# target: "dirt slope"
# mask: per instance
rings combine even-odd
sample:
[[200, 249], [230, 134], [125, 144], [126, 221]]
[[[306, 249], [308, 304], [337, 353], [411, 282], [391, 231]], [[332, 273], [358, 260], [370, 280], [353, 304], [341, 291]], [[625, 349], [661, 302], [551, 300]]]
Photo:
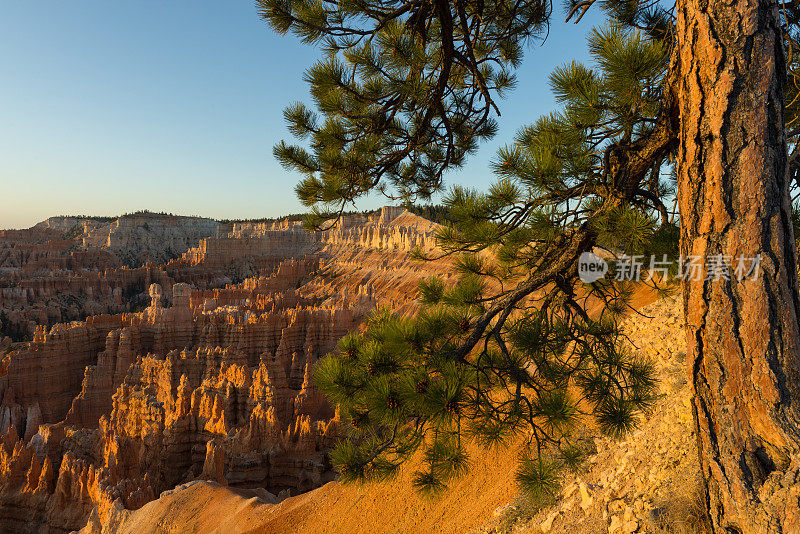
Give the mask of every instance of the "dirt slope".
[[102, 526], [95, 516], [80, 533], [207, 533], [211, 532], [240, 533], [420, 533], [424, 532], [459, 533], [484, 523], [493, 511], [513, 498], [517, 491], [510, 476], [516, 463], [516, 455], [509, 449], [477, 455], [470, 475], [459, 481], [439, 499], [426, 499], [415, 495], [410, 485], [411, 471], [407, 470], [394, 481], [363, 486], [345, 486], [334, 482], [312, 491], [273, 505], [254, 497], [248, 499], [230, 489], [211, 482], [197, 482], [182, 486], [135, 511], [116, 509]]

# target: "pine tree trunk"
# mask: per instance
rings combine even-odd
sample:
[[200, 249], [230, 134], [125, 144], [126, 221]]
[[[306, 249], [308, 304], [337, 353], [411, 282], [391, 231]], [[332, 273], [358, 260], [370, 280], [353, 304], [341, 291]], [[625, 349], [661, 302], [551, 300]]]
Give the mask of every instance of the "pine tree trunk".
[[682, 254], [697, 256], [703, 264], [717, 253], [731, 258], [734, 268], [738, 257], [761, 257], [759, 276], [740, 281], [731, 269], [731, 280], [704, 280], [706, 269], [700, 279], [684, 280], [684, 302], [687, 321], [687, 361], [694, 389], [694, 406], [700, 462], [707, 485], [707, 503], [715, 533], [800, 532], [796, 491], [790, 496], [787, 483], [794, 484], [800, 440], [800, 308], [788, 193], [787, 152], [783, 121], [785, 68], [776, 4], [761, 0], [718, 2], [703, 0], [678, 0], [677, 49], [679, 75], [676, 90], [680, 121], [678, 172]]

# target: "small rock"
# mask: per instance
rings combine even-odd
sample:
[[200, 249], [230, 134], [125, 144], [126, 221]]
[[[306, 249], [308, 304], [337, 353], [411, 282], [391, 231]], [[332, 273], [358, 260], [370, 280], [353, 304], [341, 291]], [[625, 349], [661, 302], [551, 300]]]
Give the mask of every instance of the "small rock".
[[624, 513], [623, 517], [623, 521], [626, 522], [626, 523], [635, 519], [635, 516], [632, 509], [630, 507], [626, 507]]
[[565, 487], [562, 493], [564, 498], [566, 499], [570, 497], [578, 488], [577, 484], [573, 483]]
[[555, 518], [561, 513], [557, 511], [549, 514], [545, 520], [539, 526], [543, 533], [547, 533], [552, 527]]
[[614, 514], [621, 512], [625, 509], [625, 501], [622, 499], [616, 499], [608, 502], [608, 509], [609, 513]]
[[608, 534], [619, 534], [622, 528], [623, 523], [620, 518], [616, 515], [612, 515], [610, 524], [608, 528]]
[[586, 514], [588, 514], [588, 509], [592, 506], [593, 502], [593, 498], [589, 495], [588, 489], [585, 483], [581, 482], [579, 485], [579, 487], [581, 498], [581, 503], [580, 505]]

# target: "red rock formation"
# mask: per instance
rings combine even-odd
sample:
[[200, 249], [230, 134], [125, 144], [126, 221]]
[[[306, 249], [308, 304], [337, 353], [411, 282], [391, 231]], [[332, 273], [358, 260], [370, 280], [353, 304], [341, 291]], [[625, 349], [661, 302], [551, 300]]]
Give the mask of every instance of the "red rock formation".
[[217, 221], [198, 217], [185, 217], [146, 212], [140, 212], [121, 216], [115, 220], [83, 219], [68, 217], [55, 217], [38, 224], [35, 228], [40, 230], [46, 228], [68, 234], [78, 241], [83, 249], [105, 249], [120, 257], [126, 265], [136, 266], [151, 261], [164, 262], [179, 255], [198, 242], [198, 240], [216, 233], [220, 226]]
[[[0, 231], [0, 337], [11, 336], [17, 341], [30, 340], [36, 326], [50, 326], [57, 323], [83, 319], [92, 315], [121, 313], [137, 308], [152, 281], [169, 288], [174, 282], [192, 282], [196, 287], [209, 288], [218, 287], [231, 282], [231, 275], [237, 278], [240, 269], [225, 264], [213, 272], [209, 269], [186, 272], [177, 269], [172, 272], [156, 267], [152, 261], [163, 262], [177, 257], [203, 238], [216, 233], [220, 224], [208, 219], [140, 213], [109, 221], [64, 217], [52, 218], [30, 229]], [[263, 274], [259, 269], [247, 268], [248, 276]]]
[[[236, 488], [295, 494], [318, 486], [334, 477], [326, 455], [340, 431], [338, 415], [312, 384], [312, 365], [377, 305], [389, 305], [398, 310], [414, 311], [417, 281], [433, 274], [449, 276], [447, 263], [418, 264], [407, 253], [414, 248], [433, 249], [435, 226], [399, 209], [386, 209], [372, 217], [348, 217], [330, 231], [310, 235], [294, 223], [237, 224], [225, 235], [204, 238], [198, 245], [165, 266], [114, 270], [132, 279], [139, 295], [146, 292], [150, 305], [141, 312], [91, 316], [84, 321], [38, 328], [32, 342], [9, 353], [0, 370], [0, 429], [5, 435], [0, 456], [0, 530], [36, 531], [43, 524], [56, 531], [80, 528], [90, 514], [96, 519], [116, 510], [136, 508], [179, 484], [203, 477]], [[255, 276], [233, 285], [229, 276], [252, 268]], [[94, 226], [82, 230], [87, 236], [101, 231]]]

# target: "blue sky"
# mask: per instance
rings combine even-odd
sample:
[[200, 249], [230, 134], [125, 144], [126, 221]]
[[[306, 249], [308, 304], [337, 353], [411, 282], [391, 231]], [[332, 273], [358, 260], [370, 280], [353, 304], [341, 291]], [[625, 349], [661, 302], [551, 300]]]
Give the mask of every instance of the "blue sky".
[[[115, 215], [141, 209], [220, 218], [269, 217], [303, 210], [292, 192], [298, 176], [282, 169], [272, 156], [272, 146], [281, 139], [291, 139], [282, 118], [282, 109], [293, 100], [307, 100], [308, 89], [302, 80], [303, 71], [316, 60], [317, 52], [293, 38], [276, 36], [258, 16], [252, 0], [139, 0], [132, 2], [85, 0], [74, 1], [4, 0], [0, 3], [0, 204], [0, 228], [23, 228], [57, 214]], [[519, 127], [554, 108], [546, 80], [551, 69], [567, 60], [586, 58], [585, 34], [600, 18], [592, 12], [579, 25], [565, 24], [559, 7], [546, 44], [531, 47], [518, 74], [519, 86], [501, 105], [500, 132], [462, 170], [448, 175], [448, 181], [481, 188], [493, 180], [488, 166], [498, 146], [510, 141]], [[385, 202], [375, 198], [366, 200], [360, 208], [374, 207]]]

